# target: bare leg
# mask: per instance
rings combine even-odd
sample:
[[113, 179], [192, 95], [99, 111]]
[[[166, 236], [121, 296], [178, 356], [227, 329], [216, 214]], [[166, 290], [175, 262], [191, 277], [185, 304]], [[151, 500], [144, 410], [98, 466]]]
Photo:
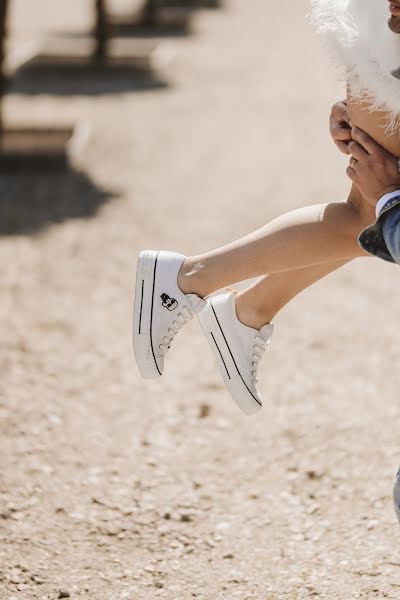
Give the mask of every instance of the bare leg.
[[264, 276], [245, 290], [237, 294], [236, 303], [236, 310], [239, 320], [246, 325], [258, 329], [271, 322], [277, 313], [291, 300], [302, 291], [316, 282], [344, 265], [347, 261], [339, 261], [331, 263], [325, 263], [320, 265]]
[[202, 255], [187, 258], [183, 263], [178, 280], [179, 285], [184, 293], [195, 293], [204, 297], [216, 290], [239, 281], [262, 275], [276, 273], [339, 261], [346, 262], [366, 253], [358, 246], [357, 237], [363, 228], [374, 221], [374, 213], [372, 208], [364, 202], [354, 187], [347, 202], [316, 205], [296, 210], [279, 217], [255, 232], [227, 245]]
[[[204, 297], [216, 290], [251, 277], [264, 276], [257, 283], [238, 295], [237, 302], [238, 317], [244, 322], [254, 326], [266, 324], [292, 298], [315, 281], [349, 261], [366, 253], [358, 246], [357, 239], [362, 229], [375, 220], [374, 210], [362, 198], [357, 189], [353, 185], [347, 202], [307, 207], [279, 217], [260, 229], [242, 239], [203, 255], [190, 257], [184, 262], [177, 282], [185, 293], [193, 292]], [[368, 110], [369, 106], [348, 97], [348, 107], [352, 123], [368, 133], [389, 152], [400, 158], [400, 144], [398, 130], [390, 135], [384, 130], [385, 113]]]

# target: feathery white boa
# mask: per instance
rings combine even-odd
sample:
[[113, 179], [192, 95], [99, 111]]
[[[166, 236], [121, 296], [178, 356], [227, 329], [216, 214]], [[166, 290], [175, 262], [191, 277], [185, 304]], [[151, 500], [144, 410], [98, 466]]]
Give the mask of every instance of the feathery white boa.
[[[393, 33], [388, 26], [389, 13], [387, 0], [311, 0], [311, 11], [310, 18], [317, 32], [323, 35], [326, 48], [344, 68], [352, 97], [370, 100], [372, 110], [383, 109], [389, 113], [387, 127], [392, 130], [400, 118], [400, 78], [400, 46], [400, 34]], [[398, 71], [397, 77], [392, 74]]]

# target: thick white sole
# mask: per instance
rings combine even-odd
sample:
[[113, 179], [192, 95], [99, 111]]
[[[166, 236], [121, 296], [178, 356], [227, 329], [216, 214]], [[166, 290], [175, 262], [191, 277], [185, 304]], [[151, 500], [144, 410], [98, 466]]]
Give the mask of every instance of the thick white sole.
[[156, 251], [142, 251], [139, 255], [137, 264], [134, 307], [133, 324], [133, 344], [136, 361], [140, 372], [143, 378], [150, 379], [157, 378], [163, 374], [156, 360], [152, 339], [152, 320], [154, 289], [158, 252]]
[[213, 354], [218, 368], [226, 387], [232, 398], [238, 406], [245, 414], [249, 416], [256, 413], [262, 408], [262, 404], [255, 397], [245, 384], [233, 357], [228, 343], [213, 307], [212, 298], [198, 315], [199, 322]]

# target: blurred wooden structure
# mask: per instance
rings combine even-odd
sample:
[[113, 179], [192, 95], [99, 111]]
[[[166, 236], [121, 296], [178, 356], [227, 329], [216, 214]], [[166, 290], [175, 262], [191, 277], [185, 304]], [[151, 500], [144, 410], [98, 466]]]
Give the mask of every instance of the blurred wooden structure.
[[191, 16], [194, 10], [201, 8], [218, 8], [221, 4], [221, 0], [144, 0], [142, 7], [136, 14], [134, 11], [124, 14], [110, 17], [110, 21], [114, 31], [117, 35], [142, 36], [173, 35], [179, 33], [185, 33], [190, 31], [191, 23]]
[[8, 0], [3, 0], [0, 4], [0, 137], [3, 129], [3, 121], [2, 100], [4, 96], [5, 92], [6, 84], [6, 79], [4, 67], [5, 59], [6, 28], [8, 5]]
[[8, 28], [7, 23], [8, 12], [10, 0], [0, 0], [0, 171], [11, 170], [65, 167], [68, 163], [68, 156], [67, 152], [68, 142], [72, 139], [74, 131], [72, 127], [36, 127], [29, 125], [10, 128], [5, 127], [4, 108], [4, 101], [8, 80], [5, 68], [6, 40]]
[[150, 69], [153, 54], [157, 47], [157, 43], [149, 40], [114, 39], [113, 34], [114, 30], [109, 18], [106, 0], [92, 0], [94, 11], [94, 25], [92, 33], [88, 35], [64, 35], [52, 36], [40, 44], [25, 61], [21, 68], [50, 69], [54, 68], [66, 70], [77, 69], [85, 70], [122, 69], [143, 70]]

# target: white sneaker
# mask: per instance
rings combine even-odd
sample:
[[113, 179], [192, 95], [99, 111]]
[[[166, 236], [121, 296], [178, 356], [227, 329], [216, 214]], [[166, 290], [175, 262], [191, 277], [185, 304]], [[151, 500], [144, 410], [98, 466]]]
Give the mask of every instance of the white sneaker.
[[262, 327], [260, 331], [246, 326], [240, 322], [237, 316], [235, 307], [236, 293], [229, 293], [216, 296], [209, 299], [206, 306], [198, 316], [201, 326], [210, 346], [227, 389], [235, 402], [246, 415], [250, 415], [261, 409], [262, 403], [257, 387], [257, 370], [263, 353], [272, 336], [273, 326], [269, 324]]
[[163, 251], [149, 251], [141, 251], [138, 260], [136, 278], [133, 331], [133, 341], [135, 357], [141, 374], [144, 378], [155, 378], [162, 375], [164, 367], [164, 357], [178, 331], [206, 305], [206, 301], [194, 294], [184, 294], [178, 286], [177, 279], [180, 268], [185, 257], [179, 254]]

